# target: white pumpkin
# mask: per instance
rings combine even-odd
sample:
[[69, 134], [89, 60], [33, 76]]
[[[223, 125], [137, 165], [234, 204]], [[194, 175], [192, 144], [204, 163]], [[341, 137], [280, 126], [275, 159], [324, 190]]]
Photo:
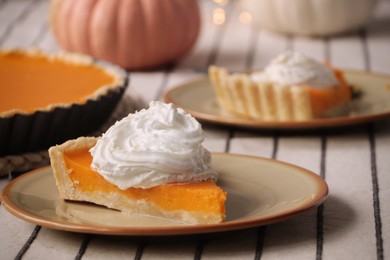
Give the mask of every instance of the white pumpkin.
[[376, 0], [240, 0], [240, 3], [244, 9], [252, 13], [253, 20], [258, 23], [261, 27], [275, 31], [290, 34], [317, 36], [323, 36], [336, 34], [357, 29], [367, 24], [370, 19]]

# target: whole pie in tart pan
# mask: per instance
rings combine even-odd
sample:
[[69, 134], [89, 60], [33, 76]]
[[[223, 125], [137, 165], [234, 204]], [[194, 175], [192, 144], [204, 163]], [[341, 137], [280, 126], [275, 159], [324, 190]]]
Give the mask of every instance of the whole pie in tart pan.
[[94, 132], [100, 128], [108, 118], [121, 98], [128, 83], [128, 76], [125, 70], [104, 61], [95, 60], [91, 57], [79, 54], [63, 52], [55, 53], [48, 53], [38, 50], [25, 50], [13, 49], [0, 51], [0, 156], [13, 155], [41, 150], [69, 139]]

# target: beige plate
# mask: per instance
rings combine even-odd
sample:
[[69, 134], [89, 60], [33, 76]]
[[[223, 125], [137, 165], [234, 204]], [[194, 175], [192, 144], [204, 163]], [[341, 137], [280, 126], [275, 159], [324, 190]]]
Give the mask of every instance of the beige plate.
[[7, 185], [3, 192], [3, 204], [6, 209], [16, 216], [27, 221], [43, 226], [61, 230], [90, 233], [118, 235], [171, 235], [208, 233], [241, 229], [264, 225], [284, 220], [305, 212], [321, 204], [327, 196], [328, 192], [327, 184], [317, 175], [302, 168], [273, 160], [241, 155], [218, 153], [214, 153], [213, 158], [215, 167], [220, 173], [218, 184], [228, 192], [227, 207], [227, 218], [224, 223], [209, 225], [185, 225], [147, 216], [130, 215], [91, 204], [66, 202], [60, 198], [50, 166], [44, 167], [22, 175]]
[[164, 96], [165, 102], [172, 103], [184, 109], [198, 119], [214, 123], [244, 127], [271, 129], [305, 129], [344, 126], [373, 121], [390, 116], [390, 76], [356, 71], [345, 71], [345, 75], [347, 80], [353, 87], [361, 92], [361, 97], [355, 100], [341, 110], [332, 112], [340, 116], [331, 116], [324, 118], [299, 122], [290, 121], [284, 122], [270, 122], [248, 119], [244, 119], [234, 115], [225, 113], [218, 106], [214, 92], [210, 82], [207, 77], [181, 85], [168, 91]]

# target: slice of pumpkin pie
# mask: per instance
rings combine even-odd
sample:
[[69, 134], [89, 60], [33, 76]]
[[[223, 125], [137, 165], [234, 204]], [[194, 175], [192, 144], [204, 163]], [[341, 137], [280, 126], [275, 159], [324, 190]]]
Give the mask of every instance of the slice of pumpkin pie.
[[189, 224], [207, 224], [223, 222], [225, 215], [225, 208], [226, 192], [216, 185], [218, 174], [212, 167], [211, 155], [201, 144], [204, 138], [201, 126], [195, 119], [181, 109], [174, 108], [172, 104], [164, 104], [160, 102], [151, 102], [149, 109], [142, 110], [123, 119], [112, 126], [101, 138], [89, 137], [81, 137], [50, 148], [49, 153], [53, 170], [61, 197], [66, 200], [91, 202], [127, 213], [141, 214], [169, 219], [173, 221]]
[[250, 73], [231, 73], [225, 68], [213, 66], [209, 67], [209, 77], [215, 92], [219, 106], [224, 111], [243, 118], [264, 121], [306, 121], [325, 117], [351, 101], [351, 89], [344, 77], [343, 72], [306, 56], [299, 52], [288, 51], [279, 55], [263, 70]]

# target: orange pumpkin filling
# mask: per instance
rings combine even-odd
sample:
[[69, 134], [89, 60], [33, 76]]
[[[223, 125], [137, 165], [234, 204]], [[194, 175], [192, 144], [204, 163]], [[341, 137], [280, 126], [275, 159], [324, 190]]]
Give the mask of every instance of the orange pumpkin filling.
[[350, 88], [345, 79], [342, 72], [338, 70], [334, 70], [336, 76], [339, 82], [339, 86], [337, 86], [330, 88], [317, 89], [315, 88], [307, 88], [308, 93], [310, 97], [311, 105], [314, 117], [321, 117], [326, 111], [330, 109], [338, 106], [347, 102], [351, 99], [351, 92]]
[[52, 104], [60, 104], [83, 103], [87, 97], [103, 86], [110, 85], [115, 82], [114, 76], [95, 66], [80, 64], [80, 65], [69, 62], [65, 62], [59, 59], [51, 59], [43, 55], [30, 55], [19, 52], [0, 53], [0, 76], [2, 87], [0, 98], [0, 113], [14, 109], [30, 112], [47, 107]]
[[108, 193], [113, 192], [122, 194], [130, 199], [137, 200], [143, 199], [153, 203], [158, 206], [166, 210], [180, 210], [210, 213], [215, 213], [219, 215], [224, 215], [225, 211], [225, 207], [224, 203], [226, 199], [226, 193], [213, 182], [208, 181], [193, 183], [167, 184], [146, 189], [136, 188], [129, 188], [125, 190], [121, 190], [116, 186], [108, 182], [100, 175], [91, 169], [92, 157], [87, 149], [83, 149], [64, 153], [63, 158], [67, 167], [70, 171], [69, 176], [79, 191], [86, 192], [91, 192], [98, 191]]

